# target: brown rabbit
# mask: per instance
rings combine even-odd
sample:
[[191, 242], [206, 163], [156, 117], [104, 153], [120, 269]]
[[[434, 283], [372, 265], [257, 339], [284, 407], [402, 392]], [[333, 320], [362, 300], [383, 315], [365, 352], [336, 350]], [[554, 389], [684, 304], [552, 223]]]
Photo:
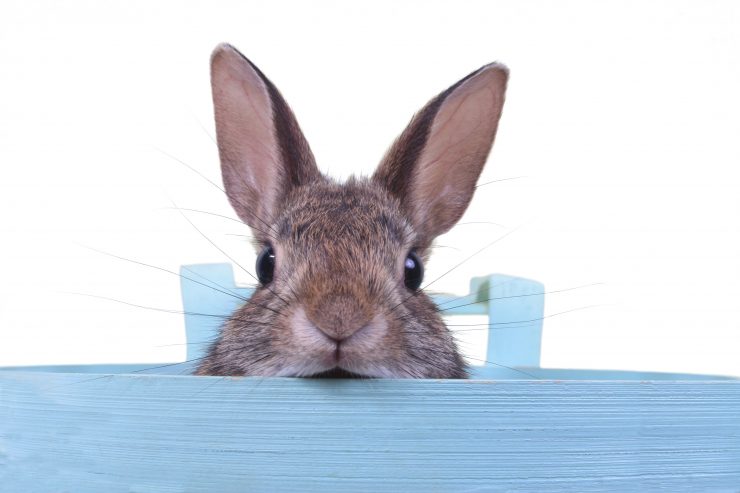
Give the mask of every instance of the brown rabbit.
[[226, 192], [239, 217], [252, 228], [260, 253], [257, 262], [259, 285], [251, 298], [231, 316], [195, 373], [202, 375], [325, 376], [408, 378], [466, 378], [466, 366], [433, 301], [420, 288], [431, 241], [454, 226], [466, 209], [493, 142], [502, 109], [508, 73], [504, 66], [491, 63], [472, 73], [430, 101], [394, 143], [371, 178], [352, 178], [341, 184], [320, 174], [310, 149], [288, 105], [263, 73], [231, 45], [218, 45], [211, 58], [211, 76], [219, 153]]

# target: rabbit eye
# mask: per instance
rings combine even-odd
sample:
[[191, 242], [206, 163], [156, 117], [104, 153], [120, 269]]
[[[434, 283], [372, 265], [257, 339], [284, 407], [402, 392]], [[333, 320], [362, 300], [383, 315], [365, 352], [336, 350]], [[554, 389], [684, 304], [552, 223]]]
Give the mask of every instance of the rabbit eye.
[[259, 282], [263, 285], [269, 284], [273, 279], [275, 264], [275, 254], [273, 248], [270, 246], [266, 246], [259, 255], [256, 262], [256, 271]]
[[421, 261], [415, 252], [411, 251], [405, 259], [404, 270], [405, 280], [404, 278], [405, 285], [408, 289], [414, 291], [420, 288], [423, 278], [423, 266]]

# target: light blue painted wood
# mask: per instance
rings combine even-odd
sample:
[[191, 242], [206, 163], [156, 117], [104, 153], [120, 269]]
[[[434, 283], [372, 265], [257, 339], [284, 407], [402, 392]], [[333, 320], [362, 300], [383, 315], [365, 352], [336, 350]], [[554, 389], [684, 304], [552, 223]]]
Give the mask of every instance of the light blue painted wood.
[[740, 485], [740, 382], [468, 381], [314, 380], [133, 375], [109, 376], [16, 372], [3, 373], [0, 386], [0, 492], [254, 492], [401, 491], [405, 492], [466, 491], [588, 492], [603, 491], [737, 492]]
[[[127, 492], [420, 491], [531, 492], [612, 491], [740, 491], [740, 381], [704, 375], [538, 368], [544, 288], [537, 282], [502, 276], [489, 276], [471, 281], [471, 294], [459, 300], [447, 294], [434, 297], [442, 309], [454, 306], [450, 313], [488, 314], [493, 327], [488, 358], [508, 362], [507, 367], [491, 365], [472, 369], [475, 380], [340, 380], [196, 377], [187, 376], [194, 364], [130, 365], [79, 365], [0, 369], [0, 492]], [[230, 265], [183, 266], [183, 287], [188, 343], [212, 340], [222, 319], [252, 292], [234, 286]], [[190, 344], [188, 360], [202, 355], [203, 344]]]
[[510, 366], [538, 367], [540, 363], [542, 328], [544, 313], [544, 284], [532, 280], [500, 275], [493, 275], [486, 278], [474, 278], [471, 283], [471, 291], [486, 291], [488, 301], [487, 306], [490, 326], [487, 353], [487, 361]]

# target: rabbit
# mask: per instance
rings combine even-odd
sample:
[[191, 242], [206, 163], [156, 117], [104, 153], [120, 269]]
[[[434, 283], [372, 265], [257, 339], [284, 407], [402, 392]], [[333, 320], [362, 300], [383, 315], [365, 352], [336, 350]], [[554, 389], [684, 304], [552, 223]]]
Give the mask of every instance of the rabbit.
[[211, 79], [218, 147], [225, 192], [238, 217], [252, 229], [259, 253], [256, 270], [259, 283], [253, 295], [224, 323], [221, 332], [195, 370], [196, 375], [242, 376], [466, 379], [467, 367], [434, 303], [422, 290], [424, 267], [433, 239], [452, 228], [466, 210], [496, 135], [508, 78], [508, 68], [498, 63], [482, 66], [441, 93], [420, 110], [390, 148], [371, 177], [352, 177], [342, 184], [321, 174], [293, 113], [275, 86], [253, 63], [229, 44], [221, 44], [211, 56]]

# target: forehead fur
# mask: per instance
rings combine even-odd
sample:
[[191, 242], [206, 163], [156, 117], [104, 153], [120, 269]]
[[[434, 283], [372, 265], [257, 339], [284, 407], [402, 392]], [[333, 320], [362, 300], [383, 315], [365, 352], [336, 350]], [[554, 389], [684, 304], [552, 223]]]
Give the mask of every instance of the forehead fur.
[[350, 178], [345, 184], [327, 180], [304, 187], [298, 187], [287, 197], [284, 210], [276, 223], [279, 242], [306, 245], [319, 245], [325, 247], [338, 242], [359, 245], [371, 245], [375, 247], [407, 245], [414, 248], [415, 235], [409, 223], [402, 214], [399, 201], [383, 188], [367, 179]]

